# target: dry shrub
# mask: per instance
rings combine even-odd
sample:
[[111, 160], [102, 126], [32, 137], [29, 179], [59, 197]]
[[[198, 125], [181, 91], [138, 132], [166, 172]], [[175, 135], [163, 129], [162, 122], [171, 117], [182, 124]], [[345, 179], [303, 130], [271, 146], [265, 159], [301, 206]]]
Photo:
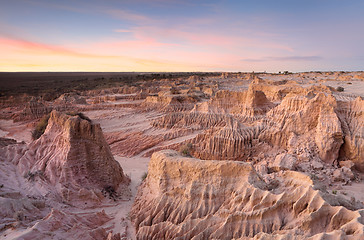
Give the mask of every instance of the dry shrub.
[[336, 88], [336, 91], [341, 92], [345, 91], [344, 90], [344, 88], [340, 86]]
[[72, 112], [68, 112], [67, 115], [74, 116], [79, 116], [81, 119], [86, 120], [90, 122], [91, 122], [91, 119], [85, 115], [81, 112], [77, 112], [73, 111]]
[[193, 147], [194, 146], [190, 143], [188, 143], [183, 145], [179, 148], [179, 152], [184, 156], [187, 157], [191, 157], [191, 151]]
[[32, 132], [32, 139], [35, 140], [39, 138], [44, 133], [46, 128], [48, 124], [48, 121], [50, 117], [50, 114], [46, 114], [48, 115], [43, 116], [39, 121], [35, 127]]

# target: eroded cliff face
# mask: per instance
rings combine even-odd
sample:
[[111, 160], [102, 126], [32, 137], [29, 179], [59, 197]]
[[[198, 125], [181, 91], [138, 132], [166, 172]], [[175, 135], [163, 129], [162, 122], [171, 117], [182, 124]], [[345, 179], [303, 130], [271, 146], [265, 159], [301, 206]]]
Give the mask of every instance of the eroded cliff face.
[[337, 102], [333, 96], [322, 93], [318, 93], [314, 98], [297, 96], [286, 96], [280, 105], [270, 111], [267, 115], [267, 125], [262, 138], [274, 145], [282, 147], [286, 149], [298, 147], [294, 145], [288, 146], [288, 142], [291, 134], [298, 136], [300, 142], [314, 143], [317, 147], [319, 157], [325, 162], [333, 162], [337, 160], [339, 151], [343, 141], [343, 133], [341, 127], [341, 123], [335, 111], [337, 108]]
[[364, 172], [364, 101], [361, 97], [357, 97], [355, 100], [348, 102], [340, 102], [339, 105], [338, 115], [340, 119], [342, 125], [342, 129], [344, 134], [344, 143], [342, 146], [340, 154], [342, 159], [348, 159], [354, 162], [356, 167], [361, 171]]
[[319, 239], [333, 235], [340, 237], [351, 237], [358, 239], [364, 237], [364, 225], [363, 210], [355, 211], [339, 206], [333, 206], [322, 197], [322, 193], [314, 188], [313, 183], [309, 177], [299, 172], [283, 171], [275, 173], [276, 185], [264, 181], [264, 176], [258, 174], [250, 163], [223, 161], [206, 161], [183, 157], [174, 151], [167, 150], [153, 154], [148, 169], [148, 176], [139, 189], [132, 211], [132, 220], [136, 227], [138, 239], [243, 239], [253, 238], [261, 239], [282, 237], [300, 239], [311, 237]]
[[[154, 127], [176, 130], [182, 129], [203, 130], [193, 139], [188, 141], [194, 145], [191, 155], [204, 159], [239, 160], [245, 161], [251, 158], [258, 157], [262, 145], [271, 152], [280, 149], [303, 158], [307, 157], [318, 158], [324, 162], [337, 165], [338, 161], [350, 160], [354, 162], [357, 169], [362, 171], [364, 157], [362, 152], [363, 146], [363, 100], [359, 98], [352, 100], [343, 99], [334, 95], [332, 88], [324, 86], [313, 86], [304, 88], [296, 83], [290, 83], [285, 80], [281, 83], [265, 81], [261, 79], [255, 79], [249, 86], [248, 90], [236, 92], [228, 90], [218, 91], [209, 101], [197, 102], [192, 110], [184, 111], [175, 110], [152, 122]], [[279, 93], [279, 97], [270, 92]]]
[[52, 111], [52, 107], [49, 106], [46, 102], [41, 100], [34, 97], [32, 97], [29, 101], [24, 104], [25, 105], [24, 109], [20, 112], [12, 115], [11, 118], [15, 121], [22, 121], [29, 120], [38, 119]]

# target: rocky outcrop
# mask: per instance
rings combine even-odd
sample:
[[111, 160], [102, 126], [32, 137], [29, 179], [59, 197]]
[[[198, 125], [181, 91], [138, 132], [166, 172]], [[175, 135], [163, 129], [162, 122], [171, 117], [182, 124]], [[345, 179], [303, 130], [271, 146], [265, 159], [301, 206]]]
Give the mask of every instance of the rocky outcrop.
[[253, 117], [257, 115], [262, 115], [271, 109], [274, 105], [267, 99], [265, 94], [261, 91], [255, 89], [254, 85], [250, 85], [248, 91], [238, 92], [234, 92], [225, 90], [217, 92], [214, 97], [210, 100], [209, 105], [213, 107], [219, 111], [219, 112], [223, 111], [225, 113], [238, 114], [242, 115], [246, 117]]
[[353, 211], [341, 206], [332, 206], [321, 196], [321, 192], [313, 189], [313, 182], [305, 175], [297, 172], [287, 171], [276, 173], [275, 178], [279, 183], [273, 188], [263, 181], [261, 176], [257, 174], [252, 166], [248, 163], [225, 161], [203, 161], [197, 159], [182, 157], [172, 150], [153, 153], [148, 170], [148, 176], [139, 189], [136, 199], [131, 212], [132, 220], [135, 225], [138, 239], [253, 239], [280, 238], [305, 239], [310, 237], [319, 239], [326, 236], [338, 235], [342, 238], [351, 237], [355, 239], [364, 238], [364, 227], [363, 210]]
[[86, 104], [86, 100], [84, 97], [77, 95], [79, 94], [73, 93], [64, 93], [53, 102], [57, 105], [65, 105], [82, 104]]
[[151, 148], [165, 140], [163, 136], [157, 135], [151, 136], [153, 135], [145, 135], [141, 132], [116, 132], [111, 134], [106, 134], [106, 139], [111, 149], [112, 153], [118, 155], [131, 157], [136, 155], [147, 149]]
[[177, 112], [169, 113], [162, 117], [155, 120], [151, 123], [153, 127], [164, 128], [172, 128], [176, 129], [180, 128], [184, 128], [196, 130], [204, 130], [210, 128], [217, 127], [221, 127], [225, 126], [231, 117], [229, 115], [212, 113], [206, 112], [207, 113], [192, 111], [190, 112]]
[[364, 101], [361, 97], [357, 97], [354, 101], [346, 102], [339, 102], [338, 115], [341, 121], [344, 137], [344, 143], [341, 149], [340, 154], [340, 160], [344, 161], [347, 160], [351, 160], [360, 171], [364, 172]]
[[360, 97], [354, 101], [344, 101], [332, 94], [332, 88], [322, 85], [313, 85], [305, 88], [294, 82], [286, 80], [278, 81], [264, 80], [260, 78], [255, 78], [246, 91], [219, 90], [209, 101], [201, 101], [196, 103], [191, 111], [187, 108], [182, 100], [163, 116], [152, 121], [152, 127], [179, 130], [202, 131], [197, 137], [189, 142], [194, 144], [193, 156], [203, 159], [246, 160], [252, 157], [257, 157], [253, 152], [259, 153], [259, 148], [263, 144], [268, 151], [279, 148], [297, 156], [301, 159], [313, 160], [317, 157], [324, 162], [337, 165], [338, 161], [352, 160], [358, 170], [363, 171], [362, 160], [363, 138], [363, 101]]
[[241, 125], [238, 121], [231, 119], [227, 124], [227, 125], [221, 128], [208, 130], [200, 134], [194, 139], [190, 141], [194, 144], [193, 156], [203, 159], [230, 160], [238, 160], [243, 161], [247, 159], [251, 154], [253, 145], [253, 142], [256, 142], [261, 131], [261, 126], [256, 126], [252, 127]]
[[196, 92], [183, 93], [185, 94], [180, 93], [173, 88], [169, 87], [163, 91], [160, 91], [158, 94], [154, 95], [147, 96], [145, 100], [141, 106], [145, 109], [157, 109], [163, 112], [169, 112], [182, 111], [191, 110], [196, 102], [198, 102], [200, 98], [206, 96], [202, 93]]
[[20, 149], [16, 147], [9, 148], [3, 152], [2, 158], [13, 163], [17, 168], [20, 174], [32, 180], [37, 179], [55, 187], [58, 193], [67, 201], [80, 199], [84, 200], [88, 198], [98, 201], [102, 196], [101, 191], [114, 191], [121, 185], [126, 185], [130, 180], [125, 176], [121, 167], [114, 159], [103, 135], [99, 124], [94, 124], [87, 119], [82, 119], [79, 115], [71, 116], [54, 111], [51, 114], [45, 133], [38, 139], [25, 148]]
[[13, 114], [12, 118], [15, 122], [20, 121], [31, 120], [38, 119], [51, 112], [53, 108], [43, 101], [35, 98], [33, 97], [30, 101], [26, 103], [24, 109], [19, 113]]
[[[271, 143], [271, 144], [282, 147], [286, 149], [290, 148], [289, 143], [288, 144], [291, 135], [298, 136], [300, 142], [313, 142], [317, 147], [318, 154], [323, 161], [333, 163], [338, 157], [340, 147], [343, 142], [342, 138], [343, 138], [340, 121], [335, 112], [336, 106], [336, 101], [334, 97], [330, 95], [327, 96], [323, 93], [319, 93], [318, 95], [311, 99], [307, 97], [301, 97], [297, 96], [291, 97], [287, 96], [282, 102], [282, 103], [267, 114], [267, 124], [268, 126], [260, 138]], [[297, 147], [297, 144], [291, 144], [293, 148]]]

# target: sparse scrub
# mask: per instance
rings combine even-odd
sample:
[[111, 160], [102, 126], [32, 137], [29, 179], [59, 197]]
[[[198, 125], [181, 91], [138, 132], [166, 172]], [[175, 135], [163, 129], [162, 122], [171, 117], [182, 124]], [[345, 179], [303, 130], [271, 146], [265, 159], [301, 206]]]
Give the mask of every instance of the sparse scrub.
[[46, 128], [48, 124], [48, 121], [50, 117], [50, 114], [46, 114], [48, 115], [43, 116], [40, 120], [35, 127], [32, 132], [32, 139], [35, 140], [39, 138], [44, 133]]
[[71, 111], [73, 112], [68, 112], [65, 114], [72, 116], [79, 116], [81, 119], [86, 120], [90, 122], [91, 122], [91, 119], [89, 118], [81, 112], [77, 112]]
[[315, 174], [311, 173], [313, 174], [310, 174], [310, 178], [313, 180], [318, 180], [318, 178]]
[[143, 182], [145, 180], [148, 174], [146, 171], [142, 176], [141, 178]]
[[115, 202], [118, 196], [117, 192], [115, 191], [114, 187], [110, 186], [107, 186], [102, 189], [102, 194], [103, 192], [104, 196], [107, 196], [107, 194], [109, 198], [114, 200]]
[[344, 88], [340, 86], [336, 88], [336, 91], [341, 92], [345, 91], [344, 90]]
[[336, 195], [337, 194], [337, 190], [332, 190], [332, 194]]
[[188, 143], [183, 145], [179, 148], [179, 152], [184, 156], [187, 157], [191, 157], [191, 151], [193, 147], [194, 146], [190, 143]]
[[24, 175], [24, 179], [25, 177], [28, 181], [32, 181], [33, 182], [37, 176], [42, 177], [44, 176], [43, 171], [39, 170], [34, 172], [33, 173], [29, 171], [25, 174]]
[[45, 208], [45, 202], [43, 201], [38, 200], [34, 200], [33, 202], [32, 200], [32, 205], [39, 209], [41, 209]]
[[180, 94], [179, 90], [175, 88], [171, 88], [170, 90], [171, 94], [176, 95], [176, 94]]
[[14, 213], [14, 219], [19, 222], [23, 221], [25, 217], [24, 214], [24, 212], [22, 211], [18, 211]]

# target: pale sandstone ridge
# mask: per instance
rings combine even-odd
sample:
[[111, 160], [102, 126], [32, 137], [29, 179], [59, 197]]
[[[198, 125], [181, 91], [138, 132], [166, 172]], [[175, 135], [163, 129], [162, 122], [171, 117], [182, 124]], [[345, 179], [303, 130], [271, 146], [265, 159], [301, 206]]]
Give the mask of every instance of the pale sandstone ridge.
[[298, 172], [286, 171], [276, 173], [275, 178], [280, 183], [273, 186], [264, 182], [262, 176], [258, 175], [250, 163], [222, 161], [206, 161], [180, 156], [176, 151], [166, 150], [153, 154], [148, 169], [148, 176], [139, 189], [131, 214], [137, 233], [137, 239], [246, 239], [250, 238], [263, 239], [277, 239], [286, 238], [305, 239], [311, 237], [315, 239], [324, 239], [331, 237], [360, 239], [364, 237], [364, 210], [353, 211], [341, 206], [332, 206], [321, 197], [321, 192], [313, 189], [313, 183], [308, 176]]
[[339, 113], [338, 115], [341, 120], [343, 132], [345, 133], [344, 142], [340, 154], [354, 162], [357, 168], [363, 172], [364, 172], [364, 101], [361, 97], [357, 97], [354, 101], [346, 102], [339, 102], [340, 107], [338, 111]]
[[340, 148], [343, 142], [343, 135], [340, 121], [335, 112], [337, 105], [335, 98], [330, 95], [327, 96], [323, 93], [319, 93], [313, 98], [296, 96], [292, 97], [287, 96], [283, 99], [282, 103], [267, 114], [268, 126], [263, 134], [261, 138], [275, 145], [280, 146], [286, 149], [294, 147], [297, 147], [297, 143], [288, 143], [289, 140], [295, 137], [301, 142], [314, 143], [317, 147], [318, 154], [322, 161], [332, 163], [337, 160]]
[[364, 125], [363, 114], [364, 106], [362, 98], [358, 97], [354, 100], [333, 94], [334, 89], [323, 85], [313, 85], [305, 88], [292, 81], [284, 80], [280, 81], [266, 80], [256, 77], [245, 91], [220, 90], [207, 101], [201, 101], [195, 104], [192, 110], [173, 110], [163, 116], [152, 121], [152, 127], [168, 129], [175, 131], [187, 130], [194, 131], [200, 131], [196, 137], [187, 141], [193, 144], [192, 155], [202, 159], [231, 160], [250, 160], [254, 158], [261, 158], [262, 148], [273, 160], [278, 152], [285, 151], [298, 157], [300, 161], [309, 161], [317, 158], [326, 163], [338, 166], [338, 162], [350, 160], [354, 163], [357, 170], [364, 171], [363, 151], [364, 147]]

